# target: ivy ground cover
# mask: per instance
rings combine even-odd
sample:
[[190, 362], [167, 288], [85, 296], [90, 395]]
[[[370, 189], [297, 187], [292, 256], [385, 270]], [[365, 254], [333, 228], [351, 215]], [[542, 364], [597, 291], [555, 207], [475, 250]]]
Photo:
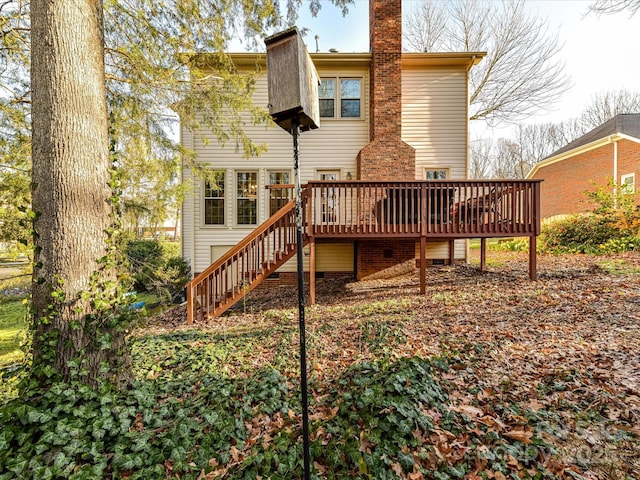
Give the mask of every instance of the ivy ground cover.
[[[313, 478], [412, 479], [640, 479], [640, 255], [539, 257], [540, 281], [528, 281], [526, 255], [494, 252], [489, 257], [490, 274], [464, 265], [428, 270], [427, 295], [421, 295], [415, 271], [390, 278], [356, 282], [326, 280], [319, 285], [318, 304], [307, 311], [311, 433]], [[68, 478], [293, 479], [302, 477], [298, 378], [296, 293], [284, 287], [255, 291], [227, 316], [187, 328], [184, 309], [173, 309], [132, 333], [135, 381], [127, 393], [100, 392], [61, 385], [38, 405], [4, 407], [0, 437], [0, 478]]]

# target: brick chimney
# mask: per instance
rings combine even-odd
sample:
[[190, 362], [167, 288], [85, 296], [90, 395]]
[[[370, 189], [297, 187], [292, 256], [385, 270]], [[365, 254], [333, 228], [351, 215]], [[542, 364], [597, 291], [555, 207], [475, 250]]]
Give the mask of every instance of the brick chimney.
[[357, 160], [358, 178], [364, 180], [415, 180], [415, 149], [401, 140], [401, 73], [402, 37], [402, 17], [401, 0], [369, 0], [370, 10], [369, 15], [370, 47], [372, 56], [370, 76], [370, 143], [359, 152]]

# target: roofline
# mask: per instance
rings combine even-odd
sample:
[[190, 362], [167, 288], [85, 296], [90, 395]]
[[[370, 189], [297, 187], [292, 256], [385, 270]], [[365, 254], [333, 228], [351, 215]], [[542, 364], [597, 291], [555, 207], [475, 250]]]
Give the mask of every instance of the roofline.
[[[430, 66], [464, 66], [468, 68], [477, 64], [486, 56], [486, 52], [444, 52], [422, 53], [411, 53], [403, 52], [402, 57], [402, 65], [411, 67]], [[315, 65], [322, 66], [338, 65], [367, 66], [371, 63], [372, 54], [368, 52], [357, 53], [324, 52], [320, 53], [309, 53]], [[238, 66], [260, 65], [264, 66], [266, 62], [266, 53], [238, 52], [236, 53], [228, 53], [229, 58]], [[207, 63], [208, 54], [199, 54], [193, 57], [193, 61], [202, 65]]]
[[636, 143], [640, 143], [640, 139], [623, 133], [615, 133], [589, 143], [580, 146], [573, 149], [547, 158], [537, 163], [534, 166], [527, 175], [526, 178], [531, 179], [537, 173], [539, 169], [559, 162], [572, 157], [603, 146], [622, 140], [628, 140]]
[[462, 65], [468, 68], [477, 64], [486, 56], [487, 52], [436, 52], [410, 53], [404, 52], [402, 55], [402, 66], [445, 66]]

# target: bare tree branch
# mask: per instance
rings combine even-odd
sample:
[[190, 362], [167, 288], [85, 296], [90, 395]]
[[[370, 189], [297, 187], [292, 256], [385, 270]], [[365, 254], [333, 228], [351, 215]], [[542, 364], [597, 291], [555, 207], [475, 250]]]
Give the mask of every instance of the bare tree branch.
[[487, 138], [485, 139], [475, 139], [470, 144], [469, 178], [480, 179], [490, 178], [492, 174], [494, 145], [492, 138]]
[[640, 0], [597, 0], [589, 6], [589, 11], [599, 15], [604, 14], [614, 14], [625, 11], [629, 11], [632, 18], [640, 9]]
[[636, 91], [635, 92], [623, 89], [616, 91], [608, 91], [594, 96], [591, 103], [583, 112], [580, 119], [585, 131], [595, 128], [618, 114], [625, 113], [640, 113], [640, 92]]
[[438, 3], [429, 0], [422, 3], [415, 7], [413, 12], [405, 19], [403, 31], [403, 36], [407, 50], [414, 51], [432, 52], [443, 39], [446, 34], [446, 12]]
[[549, 34], [546, 20], [526, 13], [524, 9], [524, 0], [511, 1], [505, 0], [499, 3], [477, 2], [470, 0], [450, 0], [444, 4], [429, 0], [425, 0], [422, 4], [411, 11], [405, 21], [405, 46], [412, 51], [486, 51], [487, 55], [480, 64], [472, 69], [470, 75], [470, 119], [484, 119], [491, 125], [514, 123], [540, 111], [550, 109], [570, 86], [570, 80], [564, 72], [564, 65], [558, 61], [560, 47], [557, 34]]

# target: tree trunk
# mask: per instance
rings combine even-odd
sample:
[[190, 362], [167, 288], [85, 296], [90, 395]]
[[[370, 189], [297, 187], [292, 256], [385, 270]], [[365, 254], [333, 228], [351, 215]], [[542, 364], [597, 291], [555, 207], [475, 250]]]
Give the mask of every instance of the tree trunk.
[[102, 0], [31, 0], [32, 47], [31, 51], [33, 194], [35, 256], [33, 291], [34, 327], [33, 350], [33, 377], [41, 387], [52, 381], [77, 379], [94, 386], [99, 379], [112, 380], [122, 374], [119, 363], [120, 350], [124, 347], [124, 334], [113, 328], [113, 311], [95, 301], [115, 295], [117, 274], [111, 265], [100, 260], [108, 255], [108, 230], [112, 225], [109, 143], [105, 87]]

